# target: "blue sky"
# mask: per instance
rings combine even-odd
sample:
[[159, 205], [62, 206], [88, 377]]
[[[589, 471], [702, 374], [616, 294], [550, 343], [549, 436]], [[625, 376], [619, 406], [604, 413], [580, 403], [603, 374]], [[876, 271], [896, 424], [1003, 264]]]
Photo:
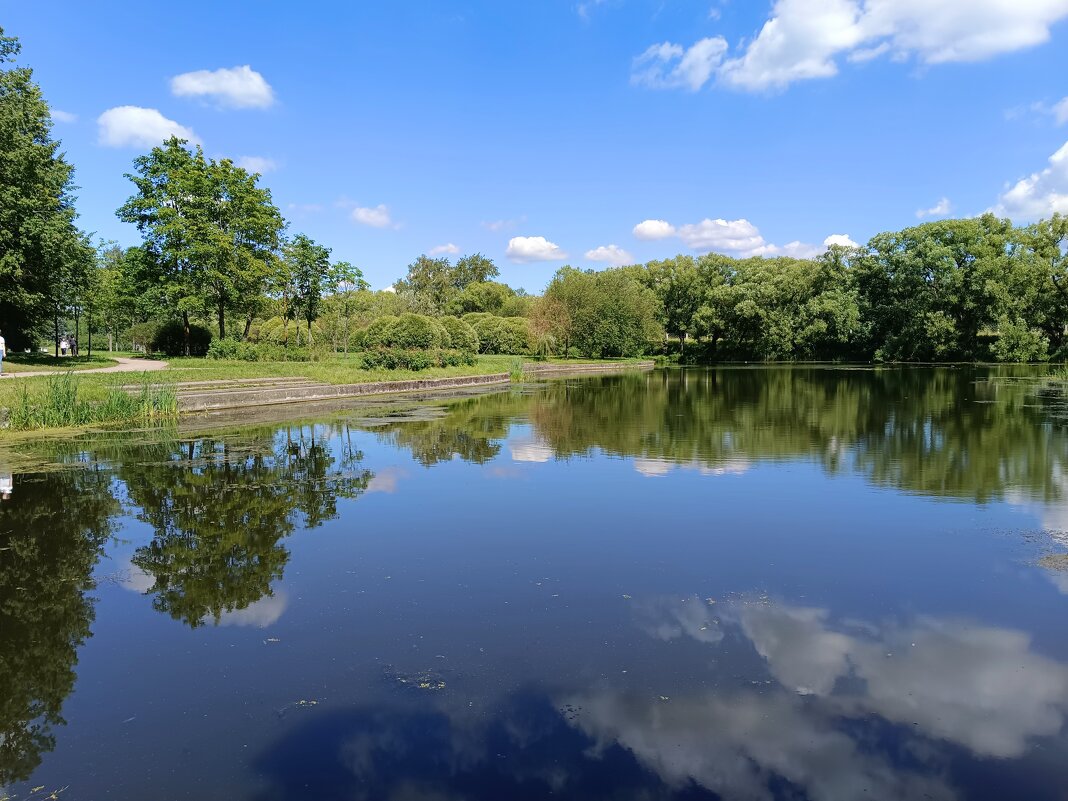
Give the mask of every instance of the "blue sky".
[[113, 216], [132, 188], [124, 177], [134, 157], [177, 126], [197, 136], [209, 156], [254, 159], [294, 232], [303, 231], [362, 268], [374, 287], [390, 285], [418, 254], [451, 245], [460, 253], [480, 251], [497, 261], [506, 282], [538, 292], [561, 264], [592, 266], [715, 250], [733, 255], [818, 252], [832, 234], [862, 243], [875, 233], [950, 214], [965, 216], [993, 209], [1022, 222], [1068, 206], [1068, 0], [781, 0], [777, 2], [636, 0], [341, 3], [201, 2], [174, 4], [1, 1], [0, 21], [23, 42], [23, 55], [57, 113], [56, 133], [77, 170], [81, 223], [99, 236], [133, 245], [137, 232]]

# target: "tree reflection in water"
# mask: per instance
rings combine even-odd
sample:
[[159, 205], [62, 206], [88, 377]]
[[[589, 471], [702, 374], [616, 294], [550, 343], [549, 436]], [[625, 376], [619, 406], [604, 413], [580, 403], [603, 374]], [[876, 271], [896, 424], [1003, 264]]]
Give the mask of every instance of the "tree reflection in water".
[[111, 520], [119, 508], [110, 491], [111, 474], [95, 466], [55, 471], [30, 477], [16, 477], [13, 495], [0, 508], [0, 787], [28, 777], [55, 743], [54, 728], [64, 724], [61, 709], [76, 680], [77, 651], [89, 635], [94, 615], [94, 601], [88, 594], [95, 586], [91, 574], [111, 533]]
[[337, 516], [337, 498], [356, 498], [365, 491], [374, 474], [360, 466], [362, 454], [353, 446], [348, 428], [337, 430], [341, 455], [331, 453], [330, 430], [313, 424], [218, 439], [204, 438], [161, 447], [156, 459], [146, 464], [127, 459], [118, 469], [139, 517], [156, 530], [152, 542], [136, 550], [131, 563], [152, 579], [153, 607], [194, 628], [272, 596], [271, 582], [281, 578], [290, 553], [281, 541], [298, 526], [311, 529]]

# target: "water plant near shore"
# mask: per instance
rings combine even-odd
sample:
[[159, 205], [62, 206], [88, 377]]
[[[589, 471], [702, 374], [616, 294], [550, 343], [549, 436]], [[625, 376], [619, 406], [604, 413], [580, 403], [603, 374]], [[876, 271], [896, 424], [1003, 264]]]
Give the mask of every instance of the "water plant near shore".
[[84, 425], [96, 423], [131, 422], [153, 424], [176, 419], [178, 415], [177, 394], [172, 386], [154, 384], [144, 378], [138, 389], [133, 390], [120, 386], [109, 387], [103, 399], [94, 403], [79, 396], [81, 378], [69, 373], [49, 377], [45, 385], [36, 392], [23, 385], [7, 414], [6, 427], [12, 430], [29, 430]]

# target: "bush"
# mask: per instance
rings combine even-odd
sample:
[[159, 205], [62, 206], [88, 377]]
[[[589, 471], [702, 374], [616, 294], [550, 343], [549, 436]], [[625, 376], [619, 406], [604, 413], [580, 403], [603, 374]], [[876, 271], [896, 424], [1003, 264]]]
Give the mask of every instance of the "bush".
[[[529, 321], [524, 318], [503, 318], [490, 315], [479, 315], [472, 325], [480, 343], [480, 352], [490, 354], [512, 354], [521, 355], [529, 353], [531, 336]], [[476, 317], [476, 315], [466, 315], [465, 320], [470, 317]]]
[[[176, 357], [185, 355], [185, 341], [183, 324], [179, 321], [172, 321], [161, 326], [156, 332], [151, 343], [151, 349], [156, 352], [160, 352], [168, 356]], [[189, 355], [193, 356], [202, 357], [206, 355], [213, 335], [210, 330], [203, 326], [195, 324], [190, 324], [189, 337]]]
[[399, 318], [392, 315], [385, 315], [375, 319], [362, 331], [361, 342], [361, 346], [368, 349], [382, 347], [386, 346], [385, 339], [389, 331]]
[[428, 350], [424, 349], [374, 348], [365, 352], [362, 357], [364, 369], [410, 370], [418, 371], [432, 367], [452, 367], [466, 365], [473, 365], [478, 361], [473, 353], [447, 349]]
[[433, 319], [425, 316], [411, 313], [404, 313], [384, 333], [381, 343], [388, 347], [406, 349], [418, 349], [427, 350], [440, 348], [447, 343], [448, 333], [440, 323]]
[[991, 345], [991, 353], [998, 362], [1034, 362], [1045, 361], [1048, 357], [1049, 341], [1040, 331], [1030, 328], [1024, 320], [1004, 317], [999, 321], [999, 338]]
[[450, 336], [450, 347], [456, 350], [474, 353], [479, 351], [480, 344], [478, 336], [473, 327], [465, 321], [453, 316], [442, 317], [440, 322]]

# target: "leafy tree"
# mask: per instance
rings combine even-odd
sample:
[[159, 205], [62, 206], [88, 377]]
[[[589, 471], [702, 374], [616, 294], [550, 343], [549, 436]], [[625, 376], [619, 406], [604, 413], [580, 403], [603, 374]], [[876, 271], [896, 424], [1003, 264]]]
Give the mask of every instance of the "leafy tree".
[[284, 223], [279, 211], [272, 201], [270, 191], [257, 185], [259, 176], [234, 165], [229, 159], [207, 164], [211, 198], [208, 221], [213, 245], [205, 273], [206, 303], [216, 314], [220, 339], [226, 337], [225, 319], [227, 310], [232, 308], [245, 319], [245, 337], [259, 307], [269, 280]]
[[9, 349], [31, 346], [35, 331], [48, 319], [57, 325], [70, 303], [83, 298], [93, 263], [92, 249], [75, 225], [73, 170], [59, 150], [59, 143], [52, 139], [51, 113], [28, 67], [7, 66], [20, 54], [19, 41], [0, 30], [0, 207], [0, 315]]
[[210, 222], [214, 210], [211, 171], [200, 147], [190, 152], [185, 141], [172, 136], [160, 147], [156, 147], [148, 154], [135, 159], [135, 172], [126, 175], [134, 184], [136, 191], [117, 212], [121, 220], [135, 224], [145, 240], [145, 248], [151, 255], [150, 264], [158, 269], [156, 279], [165, 308], [175, 310], [182, 321], [186, 342], [185, 355], [189, 355], [189, 336], [190, 316], [203, 308], [205, 288], [208, 282], [207, 267], [217, 255], [218, 241]]
[[306, 322], [310, 339], [312, 330], [312, 323], [319, 317], [324, 293], [330, 291], [333, 275], [329, 259], [331, 250], [316, 243], [304, 234], [299, 234], [284, 246], [281, 268], [284, 276], [282, 283], [285, 288], [288, 319], [300, 318]]

